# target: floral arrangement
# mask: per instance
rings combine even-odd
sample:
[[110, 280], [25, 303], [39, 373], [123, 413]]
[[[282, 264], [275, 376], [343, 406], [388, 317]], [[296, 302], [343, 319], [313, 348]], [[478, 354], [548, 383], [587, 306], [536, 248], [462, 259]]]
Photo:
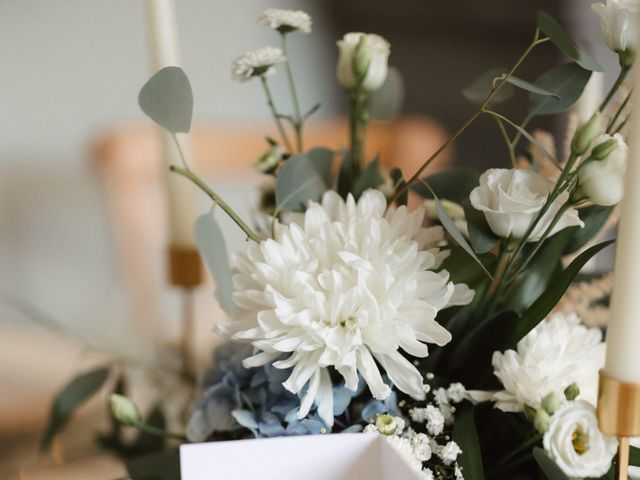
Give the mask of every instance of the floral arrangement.
[[[584, 325], [575, 313], [552, 313], [559, 304], [587, 261], [612, 242], [594, 243], [621, 198], [625, 168], [629, 91], [624, 82], [634, 60], [636, 0], [609, 0], [592, 8], [601, 18], [604, 41], [620, 58], [619, 77], [596, 111], [581, 122], [569, 115], [565, 148], [558, 153], [527, 127], [534, 117], [569, 112], [600, 65], [579, 48], [553, 17], [541, 12], [530, 44], [510, 69], [492, 69], [463, 92], [477, 107], [461, 126], [416, 172], [384, 171], [376, 159], [363, 158], [370, 103], [388, 78], [389, 42], [375, 34], [347, 33], [338, 43], [337, 77], [350, 105], [349, 147], [340, 153], [324, 148], [305, 149], [305, 123], [319, 106], [306, 110], [299, 104], [287, 43], [297, 35], [311, 33], [312, 19], [305, 12], [268, 9], [258, 22], [276, 31], [282, 47], [263, 47], [239, 56], [232, 64], [232, 77], [239, 82], [260, 83], [278, 131], [255, 166], [273, 182], [260, 206], [265, 221], [252, 228], [184, 162], [169, 168], [194, 183], [247, 234], [247, 250], [228, 259], [215, 209], [199, 218], [195, 228], [199, 247], [217, 286], [216, 295], [229, 318], [217, 326], [230, 340], [216, 352], [212, 368], [201, 379], [199, 393], [186, 421], [186, 437], [193, 442], [259, 437], [357, 432], [384, 436], [422, 479], [542, 478], [610, 478], [618, 441], [599, 432], [595, 414], [597, 375], [604, 362], [603, 330]], [[482, 174], [455, 167], [430, 175], [427, 167], [479, 117], [492, 117], [505, 140], [505, 159]], [[192, 95], [188, 79], [180, 67], [165, 67], [150, 79], [139, 94], [142, 109], [173, 136], [191, 128]], [[566, 61], [530, 81], [517, 76], [520, 65], [539, 48], [559, 48]], [[116, 394], [111, 397], [112, 412], [121, 424], [153, 432], [129, 398]], [[291, 91], [292, 114], [284, 113], [271, 94], [269, 80], [283, 69]], [[500, 103], [517, 94], [529, 96], [529, 107], [520, 120], [500, 114]], [[418, 208], [408, 209], [409, 195], [420, 199]]]

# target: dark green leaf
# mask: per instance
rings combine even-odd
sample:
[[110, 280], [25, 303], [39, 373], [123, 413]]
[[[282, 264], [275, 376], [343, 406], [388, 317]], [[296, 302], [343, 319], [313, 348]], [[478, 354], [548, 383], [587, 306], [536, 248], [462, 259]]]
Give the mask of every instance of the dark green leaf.
[[100, 367], [79, 375], [72, 379], [57, 395], [52, 406], [47, 425], [41, 443], [43, 449], [48, 449], [54, 436], [62, 430], [75, 410], [84, 403], [98, 391], [105, 383], [109, 375], [110, 367]]
[[458, 464], [461, 466], [466, 478], [477, 480], [482, 480], [485, 478], [481, 453], [474, 417], [474, 410], [472, 406], [460, 410], [456, 415], [456, 419], [453, 432], [453, 440], [459, 445], [462, 450], [462, 454], [458, 457]]
[[380, 171], [379, 162], [378, 158], [369, 163], [365, 169], [357, 178], [353, 187], [353, 194], [356, 200], [360, 197], [362, 193], [368, 189], [377, 187], [383, 183], [384, 179]]
[[154, 453], [127, 460], [126, 465], [127, 470], [132, 480], [180, 480], [180, 458], [178, 450], [173, 451]]
[[[558, 98], [560, 97], [555, 93], [544, 89], [531, 83], [514, 76], [510, 76], [507, 78], [507, 82], [517, 87], [527, 91], [533, 93], [545, 96], [552, 96]], [[508, 74], [504, 74], [499, 78], [504, 79]]]
[[389, 121], [400, 115], [404, 103], [405, 91], [403, 78], [398, 69], [394, 67], [390, 67], [384, 83], [379, 89], [371, 93], [369, 97], [369, 113], [371, 118], [384, 121]]
[[214, 278], [216, 286], [216, 297], [221, 306], [227, 314], [234, 315], [236, 306], [233, 297], [233, 287], [232, 276], [228, 261], [228, 257], [225, 240], [222, 232], [214, 216], [214, 210], [210, 212], [199, 216], [195, 225], [195, 235], [199, 250], [211, 275]]
[[500, 239], [493, 233], [488, 224], [484, 215], [481, 211], [477, 210], [471, 206], [468, 200], [465, 200], [462, 205], [464, 209], [468, 232], [471, 244], [475, 252], [480, 254], [489, 252], [496, 246]]
[[[476, 171], [465, 168], [452, 168], [444, 171], [435, 173], [423, 179], [428, 184], [439, 198], [458, 203], [462, 203], [468, 197], [470, 193], [479, 183], [479, 175]], [[423, 183], [417, 182], [410, 186], [412, 190], [424, 198], [433, 198], [431, 191]]]
[[193, 97], [190, 82], [184, 71], [180, 67], [169, 66], [160, 70], [147, 81], [141, 90], [138, 99], [141, 109], [151, 118], [170, 132], [174, 133], [190, 131], [193, 107]]
[[277, 211], [300, 211], [305, 208], [309, 201], [318, 201], [323, 193], [327, 190], [327, 186], [318, 170], [314, 165], [310, 158], [305, 155], [297, 154], [290, 157], [284, 164], [279, 171], [277, 178], [276, 189], [276, 205]]
[[343, 154], [337, 183], [338, 193], [345, 199], [351, 190], [353, 183], [353, 163], [349, 152], [345, 151]]
[[[463, 96], [469, 100], [477, 104], [482, 104], [493, 87], [495, 80], [509, 70], [503, 67], [498, 67], [485, 72], [470, 85], [463, 90]], [[508, 85], [504, 85], [500, 90], [493, 98], [491, 103], [494, 104], [499, 103], [506, 100], [512, 96], [514, 90], [512, 86]]]
[[[406, 181], [404, 177], [403, 172], [398, 168], [393, 168], [390, 173], [393, 182], [394, 188], [394, 192], [402, 188], [406, 185]], [[397, 201], [399, 205], [407, 205], [408, 201], [408, 190], [406, 190], [398, 197]]]
[[555, 93], [559, 98], [531, 93], [529, 99], [529, 109], [530, 115], [542, 115], [562, 113], [572, 107], [580, 97], [585, 87], [591, 76], [591, 72], [582, 68], [575, 63], [568, 63], [555, 67], [544, 73], [536, 80], [535, 85], [540, 88]]
[[580, 219], [585, 223], [584, 227], [574, 227], [571, 229], [575, 231], [570, 243], [566, 247], [563, 253], [566, 255], [576, 252], [585, 246], [588, 242], [594, 238], [603, 227], [610, 215], [614, 207], [607, 207], [594, 205], [579, 209], [579, 213]]
[[555, 46], [573, 60], [584, 69], [591, 71], [603, 71], [602, 66], [595, 60], [585, 53], [580, 51], [575, 43], [570, 37], [559, 23], [550, 15], [544, 12], [539, 12], [537, 16], [537, 24], [540, 30], [553, 42]]
[[540, 468], [548, 480], [570, 480], [569, 478], [546, 453], [544, 450], [539, 447], [535, 447], [533, 450], [533, 455]]
[[556, 305], [582, 267], [595, 255], [600, 251], [611, 244], [613, 240], [596, 245], [588, 249], [576, 257], [570, 265], [564, 270], [551, 279], [547, 288], [538, 298], [523, 314], [516, 337], [512, 343], [513, 346], [530, 331], [543, 319], [547, 316]]
[[332, 162], [336, 152], [326, 148], [318, 147], [307, 152], [306, 155], [311, 161], [323, 180], [326, 186], [332, 186], [332, 181], [331, 175], [332, 171]]
[[[463, 283], [469, 285], [470, 288], [476, 289], [479, 284], [487, 281], [487, 277], [480, 265], [474, 262], [470, 262], [464, 250], [460, 247], [456, 245], [450, 246], [451, 254], [443, 261], [442, 268], [450, 273], [450, 280], [456, 283]], [[489, 254], [479, 254], [478, 256], [483, 264], [489, 269], [495, 267], [496, 256]]]

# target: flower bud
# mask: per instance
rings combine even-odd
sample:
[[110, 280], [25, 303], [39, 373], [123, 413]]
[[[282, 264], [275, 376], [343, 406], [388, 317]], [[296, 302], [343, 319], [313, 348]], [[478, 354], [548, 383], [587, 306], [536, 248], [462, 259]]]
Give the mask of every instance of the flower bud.
[[127, 397], [117, 394], [112, 394], [109, 399], [111, 411], [114, 417], [121, 425], [130, 426], [135, 425], [140, 422], [142, 419], [139, 411], [135, 404]]
[[592, 150], [591, 157], [596, 160], [603, 160], [609, 156], [609, 154], [613, 152], [620, 144], [614, 139], [610, 139], [603, 142], [599, 144]]
[[525, 417], [532, 422], [536, 414], [536, 409], [529, 405], [524, 404], [523, 410]]
[[553, 415], [560, 405], [560, 400], [555, 392], [551, 392], [542, 399], [541, 406], [549, 415]]
[[393, 435], [396, 431], [398, 425], [396, 419], [391, 415], [387, 414], [383, 414], [378, 416], [376, 420], [376, 427], [379, 433], [386, 435]]
[[534, 427], [539, 433], [543, 433], [547, 431], [549, 427], [550, 423], [550, 417], [546, 410], [541, 408], [536, 413], [534, 417], [533, 422]]
[[574, 154], [580, 156], [586, 152], [593, 141], [601, 130], [601, 123], [602, 115], [598, 110], [589, 120], [576, 131], [572, 141], [571, 149]]
[[352, 32], [347, 34], [337, 43], [339, 50], [339, 58], [337, 68], [338, 79], [343, 88], [352, 91], [360, 87], [366, 92], [371, 92], [380, 88], [386, 79], [388, 71], [388, 59], [390, 52], [389, 43], [383, 38], [377, 35]]
[[594, 141], [595, 145], [586, 163], [580, 166], [578, 172], [578, 185], [581, 193], [588, 197], [590, 201], [597, 205], [606, 206], [614, 205], [621, 200], [624, 192], [624, 179], [626, 168], [628, 149], [623, 137], [619, 134], [612, 135], [603, 134]]
[[258, 170], [264, 173], [269, 174], [273, 174], [279, 165], [282, 159], [284, 154], [284, 149], [280, 145], [274, 144], [256, 161], [255, 166]]
[[576, 383], [573, 383], [567, 387], [564, 391], [565, 398], [570, 401], [574, 400], [578, 397], [580, 393], [580, 389]]

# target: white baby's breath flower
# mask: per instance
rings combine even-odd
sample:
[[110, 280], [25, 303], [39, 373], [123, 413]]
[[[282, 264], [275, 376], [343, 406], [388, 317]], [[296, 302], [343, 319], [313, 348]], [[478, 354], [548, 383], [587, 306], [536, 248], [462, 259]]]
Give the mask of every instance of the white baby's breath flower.
[[249, 81], [252, 77], [264, 75], [272, 75], [275, 71], [275, 65], [287, 61], [281, 49], [273, 47], [262, 47], [255, 50], [242, 54], [235, 59], [232, 64], [232, 78], [237, 81], [242, 82]]
[[282, 33], [287, 33], [297, 31], [303, 33], [311, 33], [312, 20], [309, 14], [300, 10], [292, 10], [269, 8], [262, 13], [258, 20], [259, 24], [268, 26]]
[[432, 405], [427, 405], [426, 410], [426, 423], [427, 429], [431, 435], [437, 436], [442, 433], [443, 429], [444, 429], [445, 419], [440, 409]]
[[465, 399], [466, 391], [465, 387], [460, 383], [451, 383], [447, 389], [447, 395], [450, 400], [454, 403], [460, 403]]
[[418, 433], [413, 436], [412, 440], [415, 456], [422, 462], [428, 461], [432, 455], [429, 438], [426, 434], [422, 433]]
[[567, 476], [574, 478], [597, 478], [605, 474], [609, 471], [612, 459], [617, 449], [617, 441], [615, 437], [602, 434], [598, 427], [595, 409], [592, 405], [584, 401], [566, 402], [551, 418], [550, 425], [543, 438], [543, 444], [546, 451]]
[[399, 455], [414, 472], [418, 472], [422, 471], [422, 463], [416, 456], [411, 442], [407, 438], [393, 435], [385, 437], [389, 444]]
[[455, 462], [459, 454], [463, 453], [461, 449], [455, 441], [449, 441], [443, 448], [439, 450], [438, 455], [442, 461], [446, 465], [450, 465]]
[[538, 410], [544, 397], [553, 392], [558, 398], [564, 398], [564, 390], [573, 383], [577, 384], [580, 390], [580, 398], [595, 404], [599, 371], [604, 365], [605, 347], [600, 329], [584, 327], [576, 315], [555, 314], [537, 326], [518, 343], [517, 351], [509, 350], [503, 353], [495, 352], [492, 361], [495, 373], [505, 388], [492, 396], [497, 408], [506, 412], [521, 412], [526, 404]]
[[356, 203], [350, 195], [346, 202], [334, 191], [324, 193], [321, 205], [311, 202], [303, 218], [303, 224], [276, 225], [274, 238], [250, 246], [247, 252], [233, 257], [235, 299], [238, 312], [233, 320], [222, 327], [234, 340], [252, 343], [257, 353], [243, 362], [248, 367], [272, 363], [277, 368], [294, 368], [283, 386], [293, 393], [305, 392], [298, 415], [303, 419], [315, 402], [320, 416], [330, 426], [333, 422], [333, 396], [328, 367], [333, 367], [344, 377], [347, 388], [356, 390], [360, 373], [375, 398], [384, 399], [390, 394], [390, 387], [384, 383], [378, 365], [382, 367], [391, 382], [401, 391], [417, 399], [424, 399], [422, 374], [399, 352], [400, 348], [416, 358], [428, 356], [427, 343], [446, 344], [451, 338], [451, 334], [434, 320], [438, 311], [449, 306], [469, 303], [473, 295], [466, 285], [453, 285], [446, 271], [436, 272], [448, 253], [434, 246], [444, 237], [440, 227], [423, 228], [423, 210], [408, 213], [405, 207], [386, 210], [386, 199], [380, 191], [367, 190]]
[[364, 433], [373, 434], [379, 434], [379, 432], [375, 424], [368, 424], [364, 429], [363, 431]]

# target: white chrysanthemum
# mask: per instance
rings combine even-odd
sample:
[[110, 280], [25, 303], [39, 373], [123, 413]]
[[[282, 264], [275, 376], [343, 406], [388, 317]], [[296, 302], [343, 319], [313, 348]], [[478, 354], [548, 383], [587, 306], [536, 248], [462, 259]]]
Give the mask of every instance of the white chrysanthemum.
[[268, 26], [282, 33], [287, 33], [297, 31], [304, 33], [310, 33], [312, 24], [311, 16], [305, 12], [300, 10], [290, 10], [269, 8], [262, 13], [258, 20], [259, 24]]
[[294, 223], [276, 228], [274, 238], [250, 246], [247, 253], [233, 257], [235, 298], [238, 310], [237, 317], [222, 328], [236, 340], [250, 342], [258, 352], [244, 362], [247, 367], [272, 363], [277, 368], [294, 368], [284, 385], [292, 393], [304, 392], [299, 413], [300, 419], [306, 415], [315, 401], [320, 415], [327, 424], [333, 424], [332, 384], [327, 367], [334, 367], [344, 377], [347, 388], [356, 390], [360, 373], [375, 398], [384, 399], [390, 394], [390, 387], [383, 382], [379, 364], [398, 389], [418, 399], [424, 398], [423, 379], [416, 367], [401, 354], [400, 349], [415, 357], [428, 356], [427, 342], [442, 345], [450, 341], [451, 334], [435, 320], [438, 311], [448, 306], [467, 304], [474, 294], [465, 284], [453, 285], [446, 271], [436, 271], [448, 254], [434, 246], [444, 237], [441, 227], [423, 228], [423, 209], [409, 214], [404, 206], [386, 211], [386, 199], [380, 191], [370, 190], [365, 192], [357, 203], [350, 195], [346, 202], [334, 191], [325, 192], [321, 204], [311, 202], [300, 224]]
[[604, 364], [605, 348], [600, 329], [584, 327], [576, 315], [557, 314], [542, 322], [521, 340], [517, 346], [517, 351], [509, 350], [503, 353], [495, 352], [493, 358], [493, 365], [495, 373], [504, 386], [504, 390], [492, 395], [497, 408], [506, 412], [522, 411], [525, 404], [538, 409], [543, 398], [553, 392], [560, 398], [564, 398], [564, 390], [573, 383], [577, 384], [580, 390], [580, 398], [595, 404], [597, 393], [598, 372]]
[[276, 64], [285, 62], [286, 58], [281, 49], [273, 47], [262, 47], [255, 50], [242, 54], [233, 61], [232, 66], [232, 78], [237, 81], [244, 82], [255, 76], [266, 75], [270, 75], [274, 73]]

